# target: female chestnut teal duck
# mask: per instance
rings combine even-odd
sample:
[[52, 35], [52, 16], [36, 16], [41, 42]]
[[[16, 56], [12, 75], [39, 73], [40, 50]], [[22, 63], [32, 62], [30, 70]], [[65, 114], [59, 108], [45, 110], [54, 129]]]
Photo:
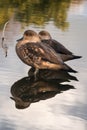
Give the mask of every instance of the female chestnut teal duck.
[[31, 30], [28, 30], [24, 32], [23, 37], [24, 38], [19, 39], [17, 44], [16, 45], [16, 51], [19, 58], [26, 64], [30, 66], [35, 68], [36, 69], [35, 73], [36, 73], [38, 69], [46, 69], [57, 70], [61, 70], [59, 69], [65, 70], [69, 72], [77, 72], [75, 71], [63, 62], [60, 56], [60, 55], [57, 54], [51, 47], [46, 45], [42, 43], [37, 33]]
[[53, 39], [52, 38], [49, 32], [48, 32], [44, 30], [39, 32], [39, 36], [42, 42], [47, 44], [51, 46], [56, 52], [56, 53], [60, 54], [60, 56], [64, 62], [69, 60], [81, 58], [81, 56], [72, 55], [74, 54], [65, 47], [57, 41]]

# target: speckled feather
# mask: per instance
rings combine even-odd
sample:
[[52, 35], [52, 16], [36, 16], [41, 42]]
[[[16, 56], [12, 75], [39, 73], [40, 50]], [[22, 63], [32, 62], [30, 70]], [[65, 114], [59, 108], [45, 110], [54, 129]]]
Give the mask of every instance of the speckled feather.
[[[57, 64], [63, 64], [62, 60], [61, 60], [60, 56], [57, 55], [51, 47], [47, 46], [46, 47], [41, 43], [27, 43], [25, 44], [20, 47], [17, 47], [16, 45], [16, 50], [18, 55], [23, 61], [24, 62], [27, 64], [30, 64], [30, 61], [35, 62], [39, 62], [37, 61], [41, 62], [38, 60], [42, 60]], [[26, 61], [27, 59], [27, 63]]]

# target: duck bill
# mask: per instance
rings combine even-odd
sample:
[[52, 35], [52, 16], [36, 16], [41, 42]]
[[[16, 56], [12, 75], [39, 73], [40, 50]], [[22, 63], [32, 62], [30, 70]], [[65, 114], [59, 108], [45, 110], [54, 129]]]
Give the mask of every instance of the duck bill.
[[16, 100], [12, 97], [10, 97], [11, 99], [15, 101]]
[[17, 40], [18, 42], [24, 39], [22, 38], [24, 37], [21, 38]]

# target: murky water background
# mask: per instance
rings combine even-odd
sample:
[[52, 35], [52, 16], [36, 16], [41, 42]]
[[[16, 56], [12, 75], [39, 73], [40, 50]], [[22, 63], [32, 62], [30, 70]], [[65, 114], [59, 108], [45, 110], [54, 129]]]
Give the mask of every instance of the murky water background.
[[[87, 81], [86, 79], [87, 75], [87, 43], [86, 45], [87, 39], [87, 1], [83, 0], [77, 0], [79, 1], [71, 0], [73, 1], [66, 0], [68, 1], [61, 0], [59, 3], [55, 0], [53, 2], [48, 0], [49, 1], [42, 0], [42, 2], [38, 0], [30, 2], [31, 1], [21, 1], [17, 2], [16, 0], [12, 2], [9, 0], [5, 2], [1, 0], [0, 3], [0, 41], [2, 37], [2, 32], [4, 24], [9, 20], [9, 22], [6, 28], [5, 34], [4, 49], [2, 48], [1, 41], [0, 44], [0, 130], [57, 130], [87, 130], [87, 95], [86, 90], [87, 92], [87, 85], [86, 87]], [[84, 57], [80, 59], [67, 62], [71, 67], [75, 69], [80, 73], [74, 74], [79, 80], [78, 82], [74, 81], [67, 84], [73, 85], [76, 89], [72, 89], [59, 94], [52, 98], [46, 100], [31, 104], [27, 109], [19, 110], [15, 108], [14, 100], [13, 102], [10, 98], [11, 94], [10, 89], [14, 82], [22, 78], [27, 76], [27, 73], [29, 69], [28, 65], [23, 64], [17, 56], [15, 50], [16, 40], [21, 37], [23, 33], [27, 29], [32, 29], [38, 32], [43, 29], [49, 31], [53, 38], [59, 41], [65, 45], [69, 49], [76, 54]], [[7, 48], [7, 57], [5, 57], [5, 52]]]

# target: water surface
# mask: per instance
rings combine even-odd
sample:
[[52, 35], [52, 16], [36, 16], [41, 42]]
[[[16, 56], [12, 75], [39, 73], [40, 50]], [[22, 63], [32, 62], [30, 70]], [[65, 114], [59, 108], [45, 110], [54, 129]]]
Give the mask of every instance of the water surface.
[[[87, 31], [87, 1], [83, 0], [78, 1], [72, 0], [73, 1], [67, 0], [68, 1], [61, 0], [59, 3], [55, 0], [52, 2], [44, 0], [40, 1], [41, 0], [31, 1], [33, 2], [27, 1], [18, 1], [20, 2], [15, 1], [13, 2], [9, 0], [5, 2], [1, 0], [0, 3], [0, 42], [2, 37], [2, 32], [4, 24], [9, 20], [9, 22], [6, 28], [5, 33], [4, 49], [2, 48], [2, 44], [0, 44], [0, 104], [0, 130], [43, 130], [86, 130], [87, 128], [87, 101], [86, 103], [87, 96], [87, 92], [86, 94], [87, 88], [86, 86], [87, 82], [86, 78], [87, 76], [87, 43], [86, 45], [87, 39], [87, 35], [86, 37]], [[38, 32], [44, 29], [45, 30], [49, 31], [53, 38], [59, 41], [69, 49], [77, 55], [84, 56], [81, 59], [67, 62], [71, 67], [78, 71], [78, 73], [72, 75], [77, 77], [79, 80], [78, 82], [74, 81], [65, 84], [73, 85], [77, 89], [71, 89], [46, 100], [42, 100], [38, 102], [31, 104], [28, 108], [20, 110], [15, 108], [14, 101], [10, 99], [11, 94], [10, 91], [12, 85], [17, 81], [22, 78], [27, 76], [27, 73], [30, 67], [21, 62], [17, 56], [15, 50], [16, 40], [21, 37], [23, 33], [26, 29], [32, 29]], [[7, 58], [5, 56], [7, 50]]]

